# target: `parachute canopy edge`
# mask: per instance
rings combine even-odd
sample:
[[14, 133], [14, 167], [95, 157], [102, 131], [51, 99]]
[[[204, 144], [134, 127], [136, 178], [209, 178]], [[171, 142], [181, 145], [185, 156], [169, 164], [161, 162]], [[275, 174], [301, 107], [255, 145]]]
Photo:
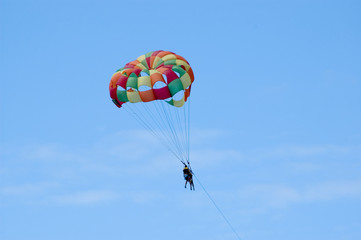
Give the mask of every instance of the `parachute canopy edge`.
[[121, 107], [123, 103], [121, 103], [116, 99], [112, 99], [113, 103], [119, 108], [121, 108]]

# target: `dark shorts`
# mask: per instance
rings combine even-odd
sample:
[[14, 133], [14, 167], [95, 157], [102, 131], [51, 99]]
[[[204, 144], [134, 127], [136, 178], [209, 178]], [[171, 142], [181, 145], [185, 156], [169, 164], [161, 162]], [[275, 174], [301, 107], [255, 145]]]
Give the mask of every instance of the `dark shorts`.
[[191, 179], [191, 175], [185, 174], [184, 175], [184, 179], [188, 181], [192, 180]]

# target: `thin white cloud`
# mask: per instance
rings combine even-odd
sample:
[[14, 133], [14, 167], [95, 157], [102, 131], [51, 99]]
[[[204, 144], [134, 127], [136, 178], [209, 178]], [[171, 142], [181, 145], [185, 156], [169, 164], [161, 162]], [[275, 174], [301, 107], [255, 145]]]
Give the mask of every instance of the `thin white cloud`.
[[310, 156], [331, 155], [340, 155], [355, 154], [361, 158], [361, 146], [359, 145], [348, 146], [338, 145], [285, 145], [283, 146], [279, 146], [268, 149], [258, 149], [257, 151], [259, 156], [266, 157], [305, 157]]
[[37, 195], [42, 194], [52, 189], [56, 188], [59, 185], [55, 183], [40, 182], [42, 183], [29, 183], [20, 185], [8, 186], [0, 188], [0, 195], [9, 196], [18, 196]]
[[222, 129], [192, 129], [192, 132], [190, 133], [191, 137], [191, 143], [194, 144], [203, 144], [204, 142], [218, 140], [223, 138], [230, 134], [230, 133]]
[[240, 192], [240, 196], [244, 199], [252, 200], [266, 206], [279, 207], [285, 207], [294, 204], [309, 203], [313, 202], [328, 201], [343, 199], [357, 199], [361, 200], [361, 180], [339, 181], [317, 183], [309, 186], [297, 187], [287, 185], [275, 184], [255, 184], [247, 186], [242, 190]]
[[147, 131], [139, 130], [131, 130], [127, 131], [120, 131], [114, 134], [109, 135], [101, 139], [99, 139], [85, 149], [81, 148], [74, 149], [73, 147], [65, 144], [52, 143], [40, 144], [31, 144], [23, 146], [6, 146], [6, 153], [7, 155], [17, 159], [23, 159], [35, 161], [63, 161], [80, 162], [89, 161], [89, 159], [97, 159], [115, 157], [121, 158], [123, 161], [126, 160], [132, 161], [143, 157], [147, 155], [154, 149], [162, 148], [161, 144]]
[[355, 180], [353, 181], [343, 181], [327, 182], [316, 184], [304, 190], [304, 195], [301, 200], [308, 201], [324, 201], [337, 199], [342, 198], [354, 198], [361, 199], [361, 180]]
[[199, 166], [212, 166], [217, 165], [226, 161], [240, 161], [244, 159], [244, 155], [240, 152], [236, 150], [228, 149], [204, 149], [200, 150], [195, 150], [191, 152], [191, 159], [195, 161], [198, 167]]
[[261, 205], [271, 206], [278, 207], [282, 207], [300, 200], [300, 192], [293, 188], [288, 186], [275, 184], [256, 184], [247, 186], [242, 190], [240, 194], [242, 197], [252, 201], [253, 202], [257, 202]]
[[63, 205], [86, 205], [84, 206], [90, 205], [103, 204], [110, 203], [116, 201], [131, 201], [137, 204], [146, 204], [151, 202], [155, 202], [166, 197], [166, 196], [160, 193], [152, 191], [135, 191], [124, 193], [120, 193], [115, 191], [107, 190], [87, 190], [85, 191], [79, 191], [74, 193], [55, 196], [50, 197], [50, 202]]
[[147, 203], [157, 201], [161, 199], [165, 198], [165, 195], [155, 192], [143, 191], [139, 191], [137, 192], [132, 192], [128, 194], [131, 199], [135, 202], [138, 203]]
[[59, 204], [72, 205], [90, 205], [94, 204], [105, 203], [117, 200], [121, 198], [121, 196], [117, 193], [113, 191], [105, 190], [90, 190], [88, 191], [82, 191], [71, 194], [57, 196], [51, 197], [51, 201]]
[[75, 150], [70, 146], [63, 145], [61, 144], [50, 143], [46, 144], [32, 144], [26, 145], [22, 147], [15, 147], [10, 149], [11, 153], [11, 156], [17, 160], [36, 161], [36, 162], [41, 161], [50, 163], [53, 162], [79, 162], [85, 160], [84, 155], [80, 152]]
[[312, 162], [300, 161], [294, 162], [296, 161], [293, 161], [289, 163], [289, 166], [293, 169], [299, 172], [313, 172], [318, 171], [322, 169], [324, 169], [323, 168], [322, 164]]

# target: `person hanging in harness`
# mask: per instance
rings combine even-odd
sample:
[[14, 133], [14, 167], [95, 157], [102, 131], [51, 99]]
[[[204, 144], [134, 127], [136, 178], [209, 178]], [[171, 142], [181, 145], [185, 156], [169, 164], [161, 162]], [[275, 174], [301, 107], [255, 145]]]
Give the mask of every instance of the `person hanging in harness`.
[[187, 182], [189, 182], [190, 186], [190, 190], [195, 190], [193, 181], [193, 177], [192, 170], [185, 164], [183, 165], [185, 165], [183, 169], [183, 174], [185, 181], [185, 189], [187, 185]]

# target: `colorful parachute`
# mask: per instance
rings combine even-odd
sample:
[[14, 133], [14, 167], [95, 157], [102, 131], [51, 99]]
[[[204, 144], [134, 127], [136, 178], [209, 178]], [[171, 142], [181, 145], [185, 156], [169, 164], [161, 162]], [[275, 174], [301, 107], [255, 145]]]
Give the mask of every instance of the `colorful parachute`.
[[187, 61], [182, 57], [174, 53], [167, 51], [154, 51], [141, 56], [135, 60], [126, 64], [123, 68], [119, 69], [112, 77], [109, 86], [110, 96], [115, 105], [131, 114], [136, 119], [147, 129], [169, 150], [181, 161], [189, 163], [190, 103], [190, 92], [194, 77], [192, 69]]
[[[114, 103], [119, 107], [121, 107], [123, 103], [128, 102], [134, 103], [141, 102], [148, 102], [156, 100], [165, 100], [170, 104], [177, 107], [183, 106], [190, 94], [191, 86], [194, 80], [194, 77], [192, 69], [184, 58], [169, 51], [154, 51], [141, 56], [134, 61], [130, 62], [116, 72], [112, 77], [109, 87], [110, 91], [110, 95]], [[180, 98], [176, 99], [175, 96], [180, 95], [179, 92], [183, 93]], [[157, 85], [162, 87], [156, 87]]]

